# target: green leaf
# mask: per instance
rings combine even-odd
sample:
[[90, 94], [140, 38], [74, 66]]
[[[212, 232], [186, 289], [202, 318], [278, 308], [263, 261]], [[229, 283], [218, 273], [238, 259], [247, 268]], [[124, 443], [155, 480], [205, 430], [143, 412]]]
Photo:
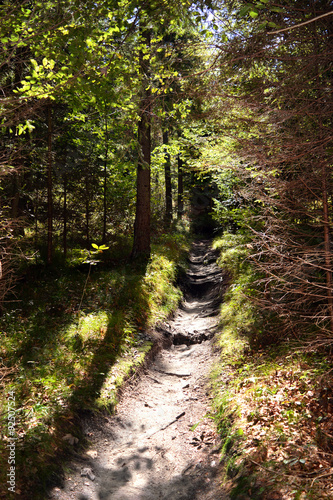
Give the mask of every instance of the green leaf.
[[242, 17], [246, 16], [246, 15], [249, 11], [252, 8], [248, 5], [246, 5], [242, 7], [239, 12], [239, 15]]
[[258, 28], [261, 30], [265, 28], [266, 28], [267, 24], [267, 21], [264, 21]]
[[201, 419], [200, 421], [193, 425], [190, 429], [191, 432], [192, 430], [192, 432], [199, 426], [202, 421]]
[[92, 247], [98, 250], [98, 248], [99, 248], [97, 244], [93, 243], [92, 242]]

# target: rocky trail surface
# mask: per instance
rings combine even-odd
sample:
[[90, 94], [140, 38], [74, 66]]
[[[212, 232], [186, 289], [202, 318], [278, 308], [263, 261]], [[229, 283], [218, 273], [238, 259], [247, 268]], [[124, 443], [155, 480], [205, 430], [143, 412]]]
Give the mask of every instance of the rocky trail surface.
[[164, 336], [169, 339], [169, 347], [162, 350], [142, 375], [129, 383], [123, 393], [114, 416], [97, 415], [86, 420], [84, 426], [90, 445], [84, 454], [76, 457], [70, 466], [62, 487], [52, 488], [49, 498], [57, 500], [226, 500], [229, 495], [220, 487], [219, 470], [219, 440], [211, 420], [208, 416], [209, 408], [208, 373], [217, 355], [212, 345], [212, 339], [218, 323], [218, 309], [225, 287], [222, 274], [216, 263], [216, 254], [211, 250], [209, 241], [199, 241], [194, 243], [189, 256], [190, 265], [183, 283], [185, 298], [173, 319], [162, 327]]

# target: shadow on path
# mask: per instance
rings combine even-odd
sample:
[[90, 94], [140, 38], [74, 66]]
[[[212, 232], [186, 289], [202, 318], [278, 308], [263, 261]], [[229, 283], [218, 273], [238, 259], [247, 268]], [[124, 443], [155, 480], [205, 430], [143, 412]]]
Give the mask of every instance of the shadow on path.
[[227, 500], [227, 493], [220, 484], [219, 475], [220, 470], [218, 460], [219, 438], [209, 416], [209, 395], [207, 375], [215, 358], [211, 340], [217, 328], [219, 307], [226, 285], [221, 271], [216, 264], [216, 254], [210, 248], [210, 240], [194, 242], [189, 258], [190, 262], [189, 269], [183, 283], [186, 298], [172, 320], [162, 326], [163, 332], [175, 343], [168, 349], [164, 349], [146, 372], [126, 389], [118, 406], [116, 415], [108, 417], [100, 415], [87, 419], [85, 429], [90, 441], [90, 448], [85, 456], [78, 457], [71, 465], [71, 474], [67, 476], [62, 488], [56, 488], [51, 492], [50, 499], [59, 500]]

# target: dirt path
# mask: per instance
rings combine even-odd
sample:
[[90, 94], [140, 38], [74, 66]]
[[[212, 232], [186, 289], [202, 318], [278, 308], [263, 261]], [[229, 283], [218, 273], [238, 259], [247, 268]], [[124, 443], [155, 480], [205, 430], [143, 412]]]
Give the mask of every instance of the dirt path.
[[211, 341], [218, 319], [218, 305], [221, 301], [224, 285], [221, 272], [215, 262], [215, 256], [206, 240], [194, 244], [190, 254], [190, 267], [184, 282], [185, 300], [172, 321], [165, 325], [165, 334], [172, 338], [174, 343], [169, 349], [162, 350], [153, 363], [142, 376], [128, 386], [123, 394], [114, 417], [97, 416], [85, 422], [86, 432], [91, 444], [85, 455], [76, 459], [71, 465], [71, 473], [67, 475], [62, 488], [53, 488], [49, 498], [60, 500], [226, 500], [228, 495], [219, 486], [219, 441], [211, 421], [207, 416], [209, 409], [209, 393], [207, 389], [207, 376], [216, 356]]

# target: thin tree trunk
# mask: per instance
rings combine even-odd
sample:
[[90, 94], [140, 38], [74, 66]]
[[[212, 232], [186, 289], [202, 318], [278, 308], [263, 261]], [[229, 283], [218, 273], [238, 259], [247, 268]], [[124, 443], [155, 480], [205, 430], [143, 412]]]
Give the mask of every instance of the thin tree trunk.
[[[165, 147], [165, 160], [164, 164], [165, 182], [165, 207], [166, 205], [165, 214], [165, 224], [168, 229], [171, 225], [172, 219], [172, 195], [171, 172], [171, 164], [170, 155]], [[168, 146], [169, 141], [168, 132], [166, 129], [163, 133], [163, 145]]]
[[330, 236], [329, 213], [328, 205], [327, 188], [327, 178], [326, 165], [324, 164], [322, 168], [322, 181], [323, 203], [323, 212], [324, 234], [325, 261], [326, 273], [327, 296], [328, 300], [328, 304], [330, 320], [330, 329], [333, 334], [333, 308], [332, 285], [331, 256], [330, 245]]
[[106, 243], [107, 223], [107, 172], [108, 150], [108, 128], [107, 115], [106, 113], [107, 109], [105, 105], [105, 161], [104, 165], [103, 198], [103, 226], [102, 243], [104, 244]]
[[[327, 299], [331, 334], [333, 335], [333, 308], [332, 285], [332, 272], [330, 236], [330, 227], [329, 214], [328, 197], [327, 174], [328, 174], [324, 147], [321, 147], [323, 157], [321, 170], [322, 194], [323, 211], [324, 239], [325, 264], [326, 272]], [[321, 101], [323, 96], [321, 88], [321, 72], [318, 64], [318, 60], [316, 60], [316, 78], [317, 88], [319, 89], [318, 96], [318, 101], [319, 105], [318, 110], [318, 119], [319, 135], [321, 143], [323, 143], [322, 124], [322, 114]], [[318, 31], [317, 22], [315, 21], [312, 27], [316, 51], [317, 54], [320, 54], [320, 43], [318, 37]], [[316, 3], [312, 1], [312, 9], [315, 16], [317, 15]]]
[[[39, 191], [37, 188], [36, 199], [36, 200], [34, 204], [34, 208], [35, 226], [35, 238], [34, 236], [35, 244], [35, 249], [37, 249], [38, 245], [38, 224], [39, 206]], [[38, 252], [35, 252], [36, 258], [36, 265], [37, 263], [38, 257], [37, 259]]]
[[66, 259], [67, 253], [67, 178], [66, 173], [63, 178], [64, 199], [63, 200], [63, 248], [64, 256]]
[[19, 205], [20, 195], [19, 191], [20, 187], [20, 181], [19, 174], [15, 171], [13, 175], [12, 192], [11, 213], [11, 217], [14, 221], [18, 218], [19, 214]]
[[13, 223], [14, 221], [13, 228], [13, 234], [17, 236], [24, 236], [24, 228], [22, 222], [20, 219], [20, 199], [21, 177], [20, 172], [14, 172], [13, 177], [12, 189], [11, 212], [11, 216]]
[[87, 249], [90, 249], [90, 209], [89, 198], [90, 194], [89, 185], [89, 181], [88, 174], [86, 174], [85, 182], [86, 186], [86, 204], [85, 202], [86, 208], [85, 212], [86, 222], [86, 239]]
[[184, 210], [183, 189], [183, 162], [181, 157], [179, 153], [178, 156], [177, 160], [178, 164], [178, 183], [177, 204], [177, 218], [180, 219], [182, 218]]
[[47, 189], [48, 211], [48, 227], [47, 250], [47, 262], [49, 265], [52, 264], [53, 247], [53, 190], [52, 167], [52, 110], [51, 105], [49, 102], [47, 109], [48, 136], [48, 174]]
[[[136, 213], [134, 227], [134, 239], [132, 251], [132, 259], [142, 255], [150, 256], [150, 204], [151, 188], [150, 175], [151, 153], [151, 92], [149, 86], [149, 62], [145, 61], [142, 49], [140, 52], [140, 62], [142, 81], [143, 93], [140, 104], [138, 131], [139, 159], [138, 158], [137, 178]], [[142, 38], [146, 46], [150, 47], [150, 31], [145, 29], [142, 33]]]

